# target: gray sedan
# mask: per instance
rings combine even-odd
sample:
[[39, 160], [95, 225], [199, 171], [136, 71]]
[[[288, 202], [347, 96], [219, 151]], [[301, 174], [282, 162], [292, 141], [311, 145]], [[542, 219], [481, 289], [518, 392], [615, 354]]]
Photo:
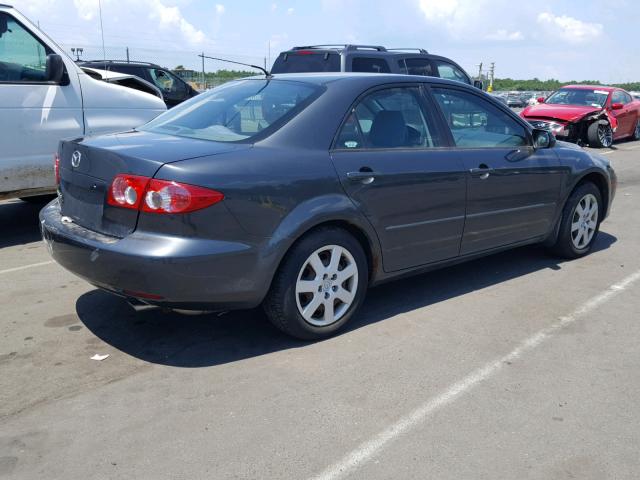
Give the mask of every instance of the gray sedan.
[[263, 306], [270, 320], [286, 333], [304, 339], [324, 338], [336, 332], [354, 315], [371, 285], [528, 244], [543, 243], [562, 257], [575, 258], [589, 253], [615, 194], [616, 177], [606, 158], [558, 141], [547, 131], [533, 129], [504, 105], [479, 90], [459, 83], [435, 78], [372, 74], [292, 74], [235, 81], [193, 98], [138, 129], [117, 134], [61, 142], [56, 162], [60, 196], [40, 212], [42, 234], [56, 262], [98, 287], [129, 299], [133, 303], [185, 310], [219, 310]]

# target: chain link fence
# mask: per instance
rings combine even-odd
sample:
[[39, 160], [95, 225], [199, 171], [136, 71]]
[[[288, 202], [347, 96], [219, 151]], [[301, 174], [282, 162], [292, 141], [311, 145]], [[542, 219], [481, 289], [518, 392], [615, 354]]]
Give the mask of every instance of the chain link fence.
[[146, 62], [156, 64], [175, 73], [200, 91], [220, 85], [231, 80], [261, 73], [259, 70], [216, 60], [204, 59], [204, 69], [201, 55], [225, 58], [232, 61], [262, 66], [270, 69], [269, 59], [264, 57], [212, 51], [201, 52], [180, 50], [166, 50], [121, 46], [105, 46], [104, 50], [100, 45], [62, 44], [61, 47], [73, 58], [77, 61], [89, 61], [112, 60], [127, 62]]

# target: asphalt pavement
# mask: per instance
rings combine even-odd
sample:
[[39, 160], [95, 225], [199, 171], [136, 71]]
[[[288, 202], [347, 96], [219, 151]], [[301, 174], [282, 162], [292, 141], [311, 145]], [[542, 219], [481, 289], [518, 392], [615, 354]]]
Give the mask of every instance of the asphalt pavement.
[[[640, 477], [640, 226], [640, 142], [622, 142], [603, 152], [614, 164], [620, 181], [611, 216], [603, 223], [593, 254], [575, 261], [560, 261], [538, 246], [517, 249], [458, 266], [383, 285], [370, 291], [364, 307], [344, 333], [323, 342], [305, 343], [289, 339], [270, 326], [261, 310], [190, 316], [152, 311], [137, 314], [122, 300], [100, 291], [51, 262], [37, 228], [38, 207], [17, 200], [0, 202], [0, 478], [113, 479], [412, 479], [636, 479]], [[96, 354], [110, 356], [100, 361], [90, 359]]]

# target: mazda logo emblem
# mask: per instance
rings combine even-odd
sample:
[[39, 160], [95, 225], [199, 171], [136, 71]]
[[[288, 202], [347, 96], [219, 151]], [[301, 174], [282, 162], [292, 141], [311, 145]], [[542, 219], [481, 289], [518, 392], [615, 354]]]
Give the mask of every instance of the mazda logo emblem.
[[71, 163], [72, 167], [76, 168], [79, 167], [81, 160], [82, 156], [81, 152], [77, 151], [74, 151], [71, 157]]

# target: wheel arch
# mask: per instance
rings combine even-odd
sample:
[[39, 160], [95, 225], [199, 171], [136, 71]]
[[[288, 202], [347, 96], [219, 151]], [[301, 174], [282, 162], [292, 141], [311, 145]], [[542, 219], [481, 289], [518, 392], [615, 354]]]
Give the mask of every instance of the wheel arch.
[[270, 239], [270, 250], [277, 253], [275, 259], [271, 283], [286, 256], [293, 246], [303, 238], [319, 228], [328, 227], [334, 227], [343, 229], [353, 236], [363, 248], [367, 259], [370, 283], [377, 277], [382, 268], [382, 254], [377, 234], [369, 222], [348, 197], [341, 195], [328, 195], [311, 200], [300, 205], [283, 220], [274, 234]]

